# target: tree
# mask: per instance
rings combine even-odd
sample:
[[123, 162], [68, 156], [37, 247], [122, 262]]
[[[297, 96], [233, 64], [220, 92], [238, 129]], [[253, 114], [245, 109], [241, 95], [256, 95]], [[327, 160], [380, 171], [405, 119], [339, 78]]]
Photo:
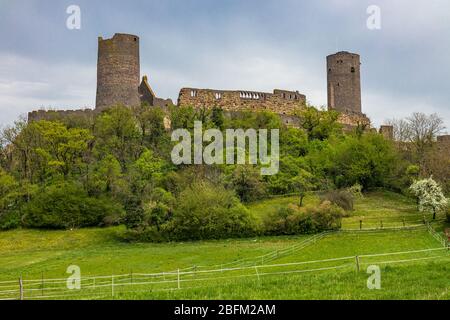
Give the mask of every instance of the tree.
[[162, 179], [164, 170], [163, 170], [165, 163], [160, 159], [155, 156], [151, 150], [146, 149], [135, 163], [132, 165], [130, 174], [133, 182], [134, 191], [142, 194], [147, 188], [151, 189], [155, 187], [160, 181]]
[[423, 113], [417, 112], [402, 120], [390, 120], [390, 124], [394, 126], [394, 135], [396, 140], [400, 142], [402, 146], [406, 143], [408, 143], [412, 145], [420, 165], [423, 165], [426, 154], [432, 147], [436, 138], [445, 128], [443, 119], [436, 114], [427, 115]]
[[37, 140], [39, 142], [34, 149], [35, 153], [43, 160], [46, 166], [45, 171], [55, 170], [61, 172], [65, 178], [76, 170], [79, 172], [80, 165], [83, 161], [83, 157], [88, 148], [88, 144], [93, 138], [89, 131], [85, 129], [74, 128], [68, 129], [63, 123], [47, 121], [32, 122], [29, 126], [34, 127], [37, 134]]
[[250, 165], [238, 165], [235, 169], [231, 175], [231, 184], [234, 189], [242, 202], [248, 202], [256, 200], [261, 198], [265, 193], [264, 185], [261, 179], [260, 173], [258, 169]]
[[150, 107], [145, 104], [139, 107], [135, 107], [133, 110], [140, 129], [141, 137], [141, 147], [157, 146], [161, 138], [165, 135], [166, 131], [164, 125], [164, 113], [162, 109], [157, 107]]
[[97, 139], [96, 147], [96, 151], [104, 155], [113, 154], [120, 163], [123, 170], [126, 169], [128, 164], [136, 160], [142, 150], [140, 141], [141, 135], [139, 132], [136, 120], [131, 109], [123, 106], [117, 106], [108, 109], [97, 117], [95, 125], [95, 135]]
[[214, 126], [218, 129], [223, 130], [224, 128], [224, 123], [225, 121], [222, 108], [214, 107], [212, 110], [211, 116], [211, 120]]
[[444, 195], [440, 186], [432, 177], [428, 178], [429, 179], [418, 180], [412, 184], [410, 188], [413, 193], [419, 200], [419, 209], [421, 212], [425, 211], [429, 209], [433, 211], [433, 220], [435, 220], [437, 211], [444, 209], [449, 204], [448, 200]]
[[308, 193], [309, 192], [315, 187], [314, 180], [314, 176], [310, 173], [303, 169], [300, 169], [300, 171], [298, 175], [292, 178], [291, 182], [297, 191], [298, 189], [299, 197], [299, 206], [302, 207], [304, 199]]
[[332, 146], [331, 158], [329, 172], [334, 179], [335, 185], [339, 188], [350, 187], [357, 183], [362, 185], [364, 189], [375, 187], [384, 187], [388, 185], [392, 177], [394, 169], [397, 164], [397, 155], [394, 151], [391, 143], [378, 134], [366, 133], [361, 137], [347, 136], [341, 141], [336, 142], [336, 145]]
[[333, 134], [337, 133], [341, 129], [341, 125], [337, 123], [339, 115], [336, 111], [326, 111], [318, 110], [313, 107], [307, 107], [301, 111], [298, 115], [300, 119], [300, 125], [307, 133], [309, 141], [317, 139], [322, 141], [327, 139]]

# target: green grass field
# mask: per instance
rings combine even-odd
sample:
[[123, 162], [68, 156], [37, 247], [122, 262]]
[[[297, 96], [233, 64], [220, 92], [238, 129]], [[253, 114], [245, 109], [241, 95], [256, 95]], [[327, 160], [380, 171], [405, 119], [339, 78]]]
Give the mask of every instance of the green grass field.
[[[160, 244], [138, 243], [123, 243], [119, 236], [124, 228], [90, 229], [67, 231], [51, 231], [17, 230], [0, 233], [0, 294], [0, 298], [17, 297], [18, 279], [22, 274], [26, 288], [34, 290], [25, 292], [25, 298], [49, 298], [61, 294], [69, 295], [61, 298], [137, 299], [371, 299], [449, 299], [450, 253], [446, 250], [426, 251], [407, 253], [402, 252], [443, 248], [424, 226], [401, 231], [383, 230], [364, 232], [341, 232], [328, 234], [313, 241], [310, 236], [272, 237]], [[415, 206], [408, 198], [382, 191], [372, 193], [357, 201], [354, 212], [343, 221], [343, 229], [359, 229], [359, 221], [364, 220], [363, 227], [378, 227], [379, 219], [383, 219], [384, 226], [402, 226], [405, 219], [407, 225], [420, 224], [421, 214], [416, 212]], [[262, 217], [279, 206], [298, 201], [296, 197], [270, 199], [250, 206], [252, 211]], [[81, 268], [82, 288], [81, 292], [65, 290], [66, 268], [72, 264]], [[373, 264], [381, 267], [382, 290], [368, 290], [366, 284], [367, 278], [366, 267]], [[442, 221], [432, 224], [437, 231], [449, 226]], [[358, 260], [361, 271], [357, 272], [356, 256], [361, 256]], [[363, 256], [382, 253], [387, 255], [371, 257]], [[306, 202], [313, 203], [318, 199], [310, 197]], [[105, 276], [93, 280], [93, 276]], [[63, 279], [53, 282], [48, 279]], [[1, 292], [10, 290], [9, 294]]]

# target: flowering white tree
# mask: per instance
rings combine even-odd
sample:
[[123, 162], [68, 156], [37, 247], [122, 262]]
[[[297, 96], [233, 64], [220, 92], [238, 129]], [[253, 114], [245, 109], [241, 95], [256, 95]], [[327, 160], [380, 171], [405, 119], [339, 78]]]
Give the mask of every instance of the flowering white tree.
[[411, 185], [410, 189], [413, 193], [419, 200], [419, 209], [421, 212], [425, 211], [429, 209], [433, 211], [433, 220], [437, 219], [436, 218], [436, 214], [438, 210], [442, 210], [449, 204], [449, 200], [445, 197], [439, 184], [431, 177], [430, 178], [416, 181]]

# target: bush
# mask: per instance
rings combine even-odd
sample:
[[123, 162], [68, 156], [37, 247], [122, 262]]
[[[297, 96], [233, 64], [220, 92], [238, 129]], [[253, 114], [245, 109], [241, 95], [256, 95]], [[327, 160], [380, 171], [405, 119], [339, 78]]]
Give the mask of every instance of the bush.
[[78, 185], [69, 183], [57, 184], [44, 188], [32, 198], [30, 202], [23, 207], [23, 222], [26, 227], [57, 229], [70, 229], [83, 227], [102, 226], [106, 217], [116, 215], [121, 215], [122, 211], [121, 207], [113, 202], [109, 199], [101, 199], [89, 197], [85, 191]]
[[362, 186], [360, 184], [356, 184], [351, 187], [347, 189], [350, 194], [353, 195], [354, 198], [362, 198], [364, 197], [362, 191]]
[[328, 192], [321, 196], [321, 198], [322, 202], [327, 201], [338, 206], [346, 211], [353, 211], [354, 205], [354, 196], [352, 192], [345, 190], [334, 190]]
[[450, 205], [449, 205], [446, 210], [447, 223], [448, 222], [450, 222]]
[[240, 202], [233, 192], [220, 186], [214, 186], [205, 182], [201, 182], [185, 189], [179, 196], [173, 215], [169, 221], [161, 227], [162, 234], [166, 233], [171, 240], [185, 240], [216, 239], [249, 236], [254, 233], [254, 219], [249, 212]]
[[339, 229], [341, 224], [341, 219], [343, 215], [343, 210], [337, 206], [328, 201], [325, 201], [317, 207], [308, 207], [302, 208], [292, 205], [286, 208], [281, 208], [273, 214], [267, 217], [264, 222], [264, 232], [268, 235], [286, 235], [307, 234]]

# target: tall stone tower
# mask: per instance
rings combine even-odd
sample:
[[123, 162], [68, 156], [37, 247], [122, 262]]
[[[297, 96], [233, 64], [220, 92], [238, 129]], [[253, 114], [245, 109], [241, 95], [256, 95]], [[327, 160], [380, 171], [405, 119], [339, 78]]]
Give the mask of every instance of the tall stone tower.
[[350, 113], [354, 112], [358, 113], [362, 113], [361, 100], [360, 60], [360, 55], [343, 51], [327, 57], [328, 97], [328, 107], [330, 110], [334, 110], [345, 113]]
[[138, 91], [140, 79], [140, 66], [139, 39], [136, 35], [122, 34], [115, 34], [112, 39], [105, 40], [101, 37], [98, 38], [98, 54], [97, 77], [96, 110], [102, 110], [111, 106], [121, 104], [127, 106], [140, 105], [140, 99]]

